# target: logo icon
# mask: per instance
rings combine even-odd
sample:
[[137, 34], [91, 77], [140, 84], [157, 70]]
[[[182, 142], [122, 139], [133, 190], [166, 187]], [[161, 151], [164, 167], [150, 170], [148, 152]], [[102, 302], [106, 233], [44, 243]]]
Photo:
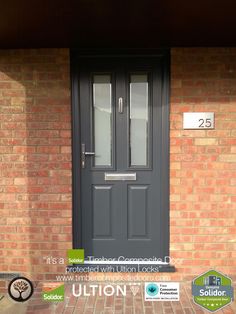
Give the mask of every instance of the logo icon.
[[137, 296], [135, 295], [139, 292], [140, 286], [140, 284], [130, 284], [130, 289], [134, 297], [135, 296]]
[[159, 290], [158, 286], [154, 283], [151, 283], [147, 285], [145, 289], [146, 289], [146, 293], [150, 296], [152, 297], [153, 296], [157, 295], [157, 294]]
[[194, 302], [198, 305], [211, 312], [214, 312], [230, 304], [233, 300], [233, 291], [232, 282], [230, 278], [223, 274], [214, 270], [209, 270], [211, 271], [206, 272], [194, 279], [192, 286], [192, 293]]
[[145, 283], [145, 301], [179, 301], [179, 283], [175, 282], [148, 282], [150, 283]]
[[42, 297], [44, 301], [56, 301], [54, 302], [64, 301], [64, 283], [57, 282], [55, 283], [48, 283], [44, 284], [42, 292]]
[[10, 296], [14, 301], [21, 302], [27, 301], [32, 295], [34, 290], [32, 282], [28, 279], [24, 277], [16, 277], [18, 278], [14, 278], [9, 284], [8, 288], [8, 292]]
[[68, 263], [71, 264], [83, 264], [84, 262], [84, 249], [70, 249], [68, 250], [67, 251]]

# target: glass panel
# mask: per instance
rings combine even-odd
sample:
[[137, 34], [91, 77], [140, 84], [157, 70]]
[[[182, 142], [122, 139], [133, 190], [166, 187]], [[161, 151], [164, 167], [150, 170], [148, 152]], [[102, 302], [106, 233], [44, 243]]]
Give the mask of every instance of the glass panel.
[[130, 78], [130, 160], [131, 166], [146, 166], [148, 158], [147, 159], [148, 139], [148, 74], [143, 74], [141, 75], [131, 75]]
[[111, 75], [94, 75], [93, 80], [93, 105], [94, 127], [94, 137], [95, 161], [95, 166], [111, 166], [111, 159], [112, 141], [111, 143], [112, 135], [112, 121], [111, 88]]

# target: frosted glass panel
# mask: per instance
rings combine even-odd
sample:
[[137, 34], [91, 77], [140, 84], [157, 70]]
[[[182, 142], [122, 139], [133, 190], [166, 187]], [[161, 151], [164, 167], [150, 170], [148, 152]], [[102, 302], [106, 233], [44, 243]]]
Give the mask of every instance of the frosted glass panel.
[[147, 159], [148, 139], [148, 78], [147, 73], [143, 75], [131, 75], [130, 78], [130, 160], [131, 166], [146, 166], [148, 158]]
[[93, 82], [93, 105], [94, 127], [94, 138], [95, 160], [95, 166], [111, 166], [111, 148], [112, 130], [111, 123], [112, 119], [111, 90], [111, 79], [110, 75], [94, 75]]

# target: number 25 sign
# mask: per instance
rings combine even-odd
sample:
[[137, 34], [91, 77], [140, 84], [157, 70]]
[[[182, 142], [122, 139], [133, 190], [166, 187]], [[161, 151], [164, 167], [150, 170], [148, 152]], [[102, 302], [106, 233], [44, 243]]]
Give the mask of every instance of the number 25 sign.
[[186, 129], [214, 129], [214, 113], [210, 112], [193, 112], [189, 113], [184, 113], [183, 116], [183, 128]]

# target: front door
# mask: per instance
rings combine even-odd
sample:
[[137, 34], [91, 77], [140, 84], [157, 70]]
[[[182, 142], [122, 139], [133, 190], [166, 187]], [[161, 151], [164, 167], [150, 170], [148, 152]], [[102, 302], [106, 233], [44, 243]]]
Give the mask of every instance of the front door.
[[73, 145], [80, 145], [80, 187], [81, 229], [79, 235], [81, 245], [85, 250], [86, 256], [105, 257], [156, 257], [161, 258], [168, 255], [169, 235], [168, 220], [168, 105], [166, 80], [168, 80], [165, 59], [162, 55], [155, 57], [115, 57], [81, 58], [78, 67], [78, 97], [80, 132], [80, 142]]

